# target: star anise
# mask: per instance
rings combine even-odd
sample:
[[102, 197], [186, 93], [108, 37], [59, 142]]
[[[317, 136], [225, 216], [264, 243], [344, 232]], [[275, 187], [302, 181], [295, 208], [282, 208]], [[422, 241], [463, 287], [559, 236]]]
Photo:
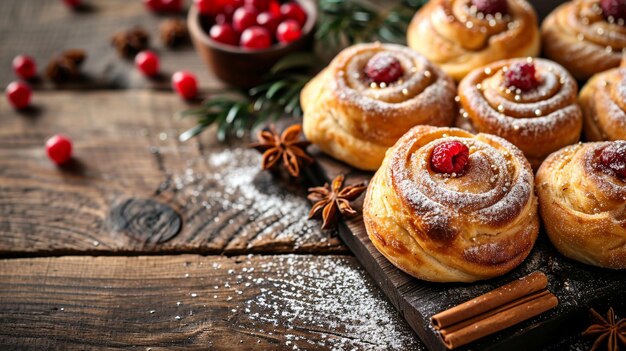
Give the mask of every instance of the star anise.
[[115, 47], [120, 55], [127, 58], [134, 58], [135, 55], [141, 51], [147, 49], [149, 44], [149, 34], [142, 27], [136, 27], [129, 30], [114, 34], [111, 40], [112, 45]]
[[263, 153], [262, 160], [262, 169], [275, 169], [279, 164], [280, 159], [291, 176], [298, 177], [302, 166], [313, 162], [313, 158], [306, 153], [306, 148], [310, 143], [307, 141], [300, 140], [299, 136], [303, 127], [297, 123], [287, 128], [279, 135], [273, 126], [268, 129], [260, 131], [257, 136], [259, 141], [250, 146]]
[[351, 207], [350, 202], [356, 200], [366, 189], [366, 185], [362, 183], [360, 184], [347, 186], [342, 188], [344, 180], [344, 175], [339, 175], [333, 180], [331, 186], [327, 183], [321, 187], [308, 188], [309, 193], [307, 197], [310, 201], [315, 202], [309, 214], [309, 219], [322, 217], [323, 220], [322, 229], [330, 229], [336, 224], [340, 214], [346, 217], [354, 217], [358, 213]]
[[46, 68], [46, 76], [55, 83], [61, 83], [75, 79], [80, 77], [80, 67], [86, 58], [87, 56], [84, 50], [78, 49], [71, 49], [73, 50], [68, 50], [53, 58], [48, 64]]
[[599, 349], [606, 341], [606, 349], [610, 351], [616, 351], [620, 350], [620, 345], [626, 347], [626, 319], [621, 319], [616, 322], [613, 308], [610, 308], [607, 313], [607, 318], [605, 319], [592, 308], [591, 311], [592, 315], [597, 319], [599, 323], [590, 326], [581, 334], [584, 336], [595, 336], [596, 340], [592, 346], [591, 351], [599, 350]]
[[188, 30], [186, 24], [183, 20], [177, 19], [167, 19], [161, 24], [160, 29], [160, 36], [163, 43], [168, 47], [173, 48], [188, 42], [189, 40], [189, 35]]

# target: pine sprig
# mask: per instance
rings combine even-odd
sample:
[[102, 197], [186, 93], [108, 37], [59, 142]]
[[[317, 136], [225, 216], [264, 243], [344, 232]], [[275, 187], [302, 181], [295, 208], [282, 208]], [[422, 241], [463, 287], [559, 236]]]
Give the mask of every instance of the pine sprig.
[[[179, 138], [182, 142], [191, 139], [213, 125], [217, 125], [217, 137], [221, 142], [231, 136], [242, 137], [248, 131], [260, 125], [275, 121], [285, 115], [300, 117], [302, 113], [300, 102], [300, 92], [307, 82], [327, 63], [310, 51], [287, 56], [273, 67], [265, 82], [247, 91], [222, 93], [213, 95], [198, 108], [182, 112], [181, 116], [188, 116], [197, 118], [197, 125], [181, 134]], [[366, 5], [359, 0], [320, 0], [318, 22], [316, 27], [315, 38], [322, 46], [326, 52], [335, 52], [347, 46], [362, 42], [378, 41], [404, 44], [407, 28], [414, 14], [427, 0], [403, 0], [395, 6], [383, 11], [371, 5]]]

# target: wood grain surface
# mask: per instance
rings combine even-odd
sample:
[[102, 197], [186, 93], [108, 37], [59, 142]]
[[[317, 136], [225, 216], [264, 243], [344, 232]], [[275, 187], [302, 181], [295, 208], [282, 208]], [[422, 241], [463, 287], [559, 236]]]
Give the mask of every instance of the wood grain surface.
[[[222, 254], [299, 252], [304, 253], [330, 253], [347, 252], [332, 232], [321, 231], [317, 222], [306, 220], [310, 205], [305, 198], [307, 185], [277, 179], [260, 170], [260, 154], [247, 148], [245, 142], [223, 145], [216, 142], [212, 130], [199, 139], [181, 143], [176, 136], [193, 124], [193, 120], [181, 120], [174, 115], [188, 106], [172, 93], [144, 91], [38, 91], [33, 98], [33, 109], [24, 113], [13, 111], [5, 100], [0, 101], [0, 233], [0, 253], [13, 256], [27, 255], [100, 254], [131, 254], [152, 252]], [[44, 147], [46, 138], [56, 133], [65, 133], [73, 139], [75, 159], [67, 166], [58, 169], [46, 157]]]
[[194, 255], [173, 256], [36, 258], [0, 260], [0, 346], [1, 350], [103, 350], [107, 349], [166, 350], [399, 350], [405, 351], [423, 350], [406, 324], [398, 316], [353, 257], [297, 255], [265, 256], [205, 257]]

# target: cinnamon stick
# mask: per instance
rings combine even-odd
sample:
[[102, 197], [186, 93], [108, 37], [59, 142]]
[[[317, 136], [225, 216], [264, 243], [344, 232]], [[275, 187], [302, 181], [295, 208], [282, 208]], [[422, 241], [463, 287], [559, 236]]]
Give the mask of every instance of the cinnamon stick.
[[532, 293], [547, 288], [547, 277], [541, 272], [534, 272], [528, 275], [466, 302], [430, 317], [432, 324], [437, 330], [468, 319], [498, 307]]
[[547, 285], [547, 278], [543, 273], [535, 272], [529, 275], [436, 315], [431, 318], [432, 323], [440, 333], [446, 346], [451, 349], [461, 346], [514, 325], [520, 322], [542, 313], [558, 305], [558, 299], [546, 289]]

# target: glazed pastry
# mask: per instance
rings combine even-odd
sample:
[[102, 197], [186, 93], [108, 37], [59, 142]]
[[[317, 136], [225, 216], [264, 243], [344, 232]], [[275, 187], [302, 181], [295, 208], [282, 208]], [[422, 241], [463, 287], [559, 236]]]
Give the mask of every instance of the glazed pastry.
[[407, 32], [409, 46], [429, 59], [458, 81], [468, 74], [472, 70], [498, 60], [516, 57], [538, 56], [540, 49], [540, 36], [535, 11], [526, 0], [431, 0], [416, 13]]
[[403, 46], [376, 43], [355, 45], [342, 51], [326, 68], [306, 85], [301, 94], [301, 103], [304, 114], [303, 127], [307, 139], [332, 156], [362, 170], [377, 170], [387, 149], [412, 127], [423, 124], [441, 126], [448, 126], [452, 124], [456, 114], [454, 106], [455, 87], [453, 80], [422, 56]]
[[383, 163], [369, 184], [363, 211], [364, 222], [371, 242], [391, 263], [411, 275], [420, 279], [438, 282], [470, 282], [499, 276], [518, 266], [528, 255], [538, 235], [539, 224], [532, 169], [520, 150], [502, 138], [486, 134], [475, 135], [456, 128], [439, 128], [427, 126], [419, 126], [410, 130], [388, 151]]
[[554, 153], [543, 163], [537, 174], [536, 185], [539, 198], [541, 215], [547, 232], [554, 246], [564, 255], [581, 262], [597, 266], [616, 269], [626, 268], [626, 196], [626, 141], [615, 141], [611, 142], [600, 142], [572, 145]]
[[553, 62], [542, 59], [521, 59], [499, 61], [471, 72], [459, 85], [459, 94], [462, 110], [457, 125], [469, 124], [476, 131], [501, 136], [514, 144], [522, 150], [535, 170], [550, 153], [579, 140], [582, 128], [582, 113], [577, 105], [577, 84], [564, 68]]
[[622, 1], [577, 0], [567, 2], [554, 10], [544, 21], [541, 28], [544, 54], [549, 58], [563, 65], [576, 79], [585, 80], [597, 73], [619, 66], [622, 52], [626, 45], [626, 28], [623, 23], [626, 18], [626, 7]]
[[579, 98], [579, 104], [582, 110], [584, 118], [584, 130], [587, 140], [591, 141], [614, 140], [626, 140], [626, 68], [616, 68], [598, 74], [593, 76], [582, 89]]

